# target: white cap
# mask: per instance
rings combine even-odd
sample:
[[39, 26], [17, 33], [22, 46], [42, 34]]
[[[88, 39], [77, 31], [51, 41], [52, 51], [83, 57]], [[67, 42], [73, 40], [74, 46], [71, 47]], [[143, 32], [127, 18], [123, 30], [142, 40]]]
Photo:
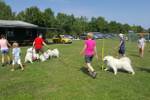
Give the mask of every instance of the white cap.
[[120, 37], [122, 38], [124, 35], [125, 34], [120, 33], [119, 36]]

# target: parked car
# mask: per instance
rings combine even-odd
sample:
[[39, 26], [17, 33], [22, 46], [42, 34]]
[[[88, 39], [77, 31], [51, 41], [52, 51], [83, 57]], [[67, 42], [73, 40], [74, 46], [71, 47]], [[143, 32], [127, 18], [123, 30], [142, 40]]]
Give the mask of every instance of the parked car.
[[104, 35], [99, 33], [95, 33], [97, 34], [94, 34], [94, 38], [96, 39], [100, 39], [104, 38]]
[[85, 34], [81, 34], [79, 38], [83, 40], [86, 40], [87, 39], [87, 35]]
[[63, 35], [56, 35], [58, 36], [54, 36], [52, 39], [53, 43], [64, 43], [62, 44], [72, 43], [72, 40], [70, 38], [66, 37]]
[[[104, 35], [102, 33], [98, 32], [92, 32], [93, 34], [93, 39], [100, 39], [104, 38]], [[87, 37], [87, 33], [84, 33], [80, 35], [80, 39], [81, 39], [85, 40]]]
[[69, 35], [64, 35], [64, 37], [68, 38], [73, 40], [75, 38], [73, 36]]

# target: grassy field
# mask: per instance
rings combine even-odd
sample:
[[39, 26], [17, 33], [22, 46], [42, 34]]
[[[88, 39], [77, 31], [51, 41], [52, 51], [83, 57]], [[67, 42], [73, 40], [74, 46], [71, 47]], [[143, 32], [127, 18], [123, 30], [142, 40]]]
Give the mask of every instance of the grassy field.
[[[119, 72], [116, 76], [111, 72], [106, 72], [101, 70], [102, 61], [97, 61], [94, 57], [93, 61], [93, 65], [98, 74], [96, 79], [93, 79], [81, 70], [84, 64], [84, 59], [79, 54], [79, 53], [83, 46], [83, 41], [74, 41], [73, 44], [65, 44], [49, 45], [50, 48], [59, 48], [61, 57], [56, 59], [52, 59], [43, 63], [39, 62], [35, 62], [34, 64], [26, 64], [25, 71], [22, 72], [20, 69], [16, 68], [16, 71], [12, 72], [10, 70], [10, 66], [0, 67], [0, 100], [150, 100], [150, 64], [149, 59], [150, 61], [149, 43], [146, 49], [144, 58], [139, 58], [136, 43], [127, 42], [126, 46], [127, 48], [126, 52], [127, 56], [131, 58], [133, 67], [135, 71], [135, 75], [133, 76], [130, 74], [123, 72]], [[116, 48], [118, 45], [118, 41], [114, 40], [105, 40], [105, 55], [111, 55], [116, 56], [117, 52]], [[97, 46], [99, 55], [101, 54], [102, 40], [97, 40]], [[22, 47], [22, 55], [24, 58], [25, 52], [27, 47]]]

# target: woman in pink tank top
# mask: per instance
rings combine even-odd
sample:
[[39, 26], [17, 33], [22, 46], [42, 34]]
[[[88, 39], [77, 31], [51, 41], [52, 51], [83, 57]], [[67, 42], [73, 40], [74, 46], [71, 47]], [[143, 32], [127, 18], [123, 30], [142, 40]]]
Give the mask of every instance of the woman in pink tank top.
[[94, 56], [95, 55], [97, 59], [98, 59], [96, 47], [96, 42], [97, 41], [93, 40], [93, 33], [88, 33], [87, 36], [87, 40], [85, 40], [84, 46], [81, 52], [80, 53], [82, 56], [84, 54], [86, 66], [85, 67], [88, 71], [90, 75], [94, 78], [96, 78], [97, 73], [95, 71], [91, 64], [92, 60]]
[[7, 38], [6, 40], [4, 35], [1, 35], [0, 44], [1, 51], [2, 57], [2, 66], [6, 65], [5, 64], [5, 60], [4, 62], [5, 54], [7, 56], [7, 60], [10, 65], [9, 49], [8, 46], [12, 46], [8, 43]]

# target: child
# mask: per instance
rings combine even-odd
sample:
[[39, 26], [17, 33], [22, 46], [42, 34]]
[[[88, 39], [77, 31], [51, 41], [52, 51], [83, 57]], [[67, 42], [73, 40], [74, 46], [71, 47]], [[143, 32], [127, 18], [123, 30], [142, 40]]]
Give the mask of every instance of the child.
[[119, 35], [120, 40], [119, 49], [118, 53], [119, 51], [119, 55], [120, 57], [125, 56], [125, 38], [123, 34], [121, 32]]
[[11, 71], [12, 71], [16, 70], [14, 68], [15, 64], [16, 64], [20, 65], [22, 72], [24, 69], [24, 68], [21, 62], [20, 55], [21, 51], [19, 47], [18, 48], [18, 43], [16, 42], [13, 43], [13, 48], [12, 52], [13, 58], [12, 67]]
[[139, 54], [141, 58], [142, 56], [143, 58], [144, 54], [145, 42], [146, 41], [143, 35], [140, 35], [140, 37], [138, 41]]
[[93, 33], [88, 33], [87, 36], [87, 40], [85, 40], [85, 43], [83, 48], [81, 52], [79, 53], [83, 55], [84, 53], [85, 59], [86, 67], [88, 70], [90, 74], [93, 78], [96, 78], [97, 73], [96, 73], [91, 65], [92, 60], [95, 54], [98, 59], [96, 47], [96, 43], [94, 39], [93, 41]]

